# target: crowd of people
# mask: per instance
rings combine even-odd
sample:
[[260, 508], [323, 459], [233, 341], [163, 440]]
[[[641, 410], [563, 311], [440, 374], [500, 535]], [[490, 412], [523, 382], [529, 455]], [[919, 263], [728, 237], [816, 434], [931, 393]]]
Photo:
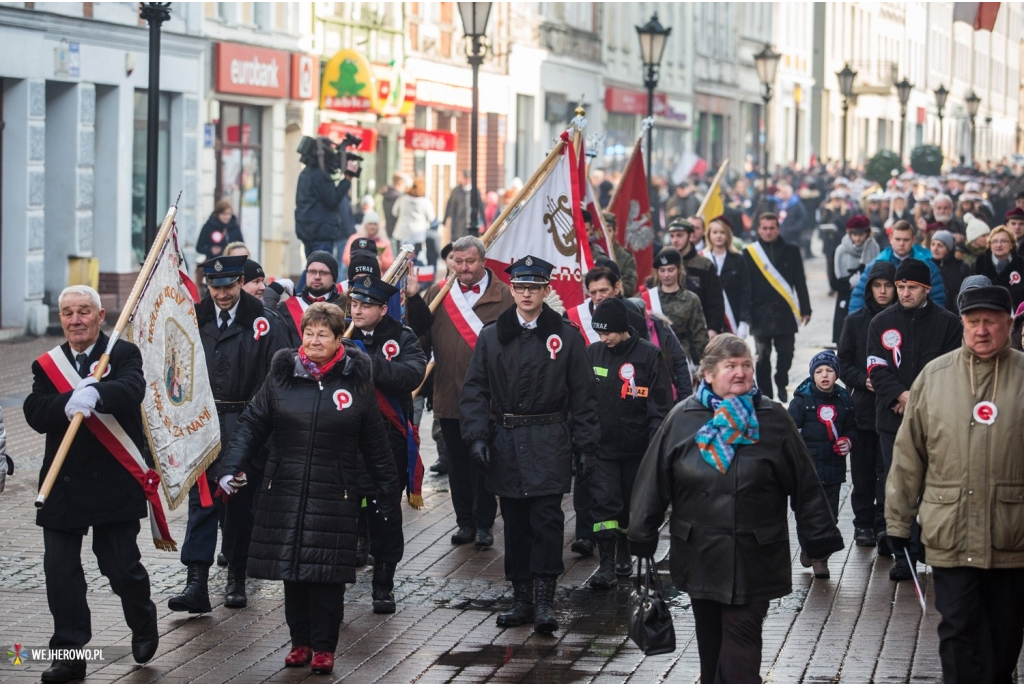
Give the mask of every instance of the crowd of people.
[[[173, 612], [210, 613], [209, 571], [215, 562], [227, 567], [224, 607], [246, 608], [248, 576], [282, 582], [292, 646], [284, 664], [331, 673], [346, 593], [359, 567], [371, 565], [373, 612], [395, 613], [395, 568], [404, 556], [403, 499], [417, 507], [419, 425], [428, 409], [457, 521], [450, 543], [489, 550], [501, 512], [511, 605], [495, 619], [500, 627], [530, 624], [542, 635], [559, 630], [555, 588], [563, 568], [564, 496], [572, 492], [576, 521], [572, 553], [598, 559], [587, 585], [600, 593], [634, 574], [634, 557], [653, 557], [669, 507], [672, 579], [692, 600], [703, 682], [758, 682], [762, 626], [770, 602], [793, 590], [787, 512], [795, 511], [800, 560], [818, 578], [829, 579], [828, 558], [846, 544], [837, 525], [842, 485], [851, 474], [852, 542], [894, 558], [890, 579], [911, 581], [921, 560], [933, 565], [943, 674], [948, 682], [1008, 681], [1024, 639], [1024, 504], [1024, 475], [1016, 456], [1024, 444], [1014, 416], [1024, 408], [1020, 331], [1024, 317], [1024, 197], [1005, 173], [929, 180], [906, 174], [888, 191], [825, 168], [782, 176], [761, 193], [743, 176], [722, 187], [726, 210], [707, 221], [699, 214], [702, 179], [687, 178], [655, 202], [657, 240], [648, 278], [640, 282], [635, 256], [617, 243], [595, 253], [595, 266], [582, 277], [587, 300], [568, 310], [550, 303], [552, 264], [526, 254], [499, 277], [487, 267], [479, 228], [496, 215], [499, 198], [489, 196], [474, 227], [469, 179], [453, 190], [444, 215], [453, 239], [433, 257], [430, 231], [436, 217], [419, 181], [397, 175], [382, 194], [345, 211], [350, 178], [313, 187], [317, 208], [298, 202], [296, 221], [307, 257], [299, 279], [269, 278], [248, 253], [230, 205], [220, 200], [199, 237], [203, 297], [194, 308], [221, 427], [222, 452], [188, 496], [188, 521], [180, 556], [188, 580], [167, 605]], [[81, 431], [46, 508], [39, 513], [55, 647], [82, 647], [92, 638], [79, 547], [90, 526], [100, 568], [123, 603], [136, 661], [147, 662], [159, 645], [155, 610], [136, 541], [146, 504], [142, 491], [91, 432]], [[30, 426], [47, 436], [44, 475], [75, 412], [111, 414], [144, 453], [139, 406], [145, 386], [138, 349], [125, 339], [114, 345], [110, 376], [95, 382], [89, 371], [106, 346], [100, 296], [87, 286], [72, 286], [58, 298], [68, 375], [55, 380], [38, 361], [24, 414]], [[813, 315], [805, 270], [815, 231], [820, 232], [834, 298], [834, 350], [823, 349], [811, 359], [806, 378], [790, 393], [796, 335]], [[400, 285], [383, 280], [400, 243], [415, 243], [421, 267], [440, 265], [455, 283], [445, 295], [441, 279], [422, 283], [414, 267]], [[85, 677], [85, 662], [55, 661], [43, 682], [65, 682]], [[108, 497], [81, 497], [96, 475], [103, 468]], [[593, 178], [603, 207], [610, 197], [611, 176]], [[595, 247], [601, 242], [595, 216], [583, 216]], [[269, 327], [252, 335], [260, 317]]]

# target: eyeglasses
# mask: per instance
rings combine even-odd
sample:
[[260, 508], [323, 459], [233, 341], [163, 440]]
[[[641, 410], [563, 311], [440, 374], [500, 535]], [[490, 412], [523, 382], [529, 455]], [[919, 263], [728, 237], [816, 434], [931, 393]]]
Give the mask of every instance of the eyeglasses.
[[545, 287], [540, 285], [512, 284], [512, 290], [519, 295], [527, 292], [531, 294], [538, 294]]
[[309, 277], [318, 277], [316, 276], [325, 277], [329, 277], [333, 275], [330, 271], [312, 270], [307, 270], [305, 274]]

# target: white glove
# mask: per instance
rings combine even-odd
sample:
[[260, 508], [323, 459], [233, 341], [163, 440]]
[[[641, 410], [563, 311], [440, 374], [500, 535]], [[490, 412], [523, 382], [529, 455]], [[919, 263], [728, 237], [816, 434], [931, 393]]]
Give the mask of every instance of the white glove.
[[94, 377], [88, 376], [81, 381], [73, 392], [65, 407], [65, 414], [69, 420], [73, 419], [76, 413], [82, 413], [84, 418], [90, 418], [100, 398], [97, 389], [91, 386], [97, 382]]
[[747, 322], [742, 322], [738, 322], [736, 335], [742, 339], [747, 339], [749, 332], [749, 326]]
[[221, 489], [229, 496], [235, 494], [238, 489], [231, 484], [235, 477], [234, 475], [224, 475], [218, 482]]
[[294, 283], [291, 279], [285, 278], [280, 278], [275, 281], [281, 285], [289, 296], [294, 296], [295, 292], [295, 287]]

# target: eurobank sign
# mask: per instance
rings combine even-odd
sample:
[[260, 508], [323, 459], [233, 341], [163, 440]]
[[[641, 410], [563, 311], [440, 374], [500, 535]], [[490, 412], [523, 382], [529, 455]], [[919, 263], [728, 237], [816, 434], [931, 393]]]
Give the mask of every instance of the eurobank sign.
[[289, 94], [289, 78], [291, 66], [291, 59], [288, 52], [229, 43], [218, 43], [215, 47], [215, 88], [216, 92], [259, 96], [271, 98], [287, 98]]

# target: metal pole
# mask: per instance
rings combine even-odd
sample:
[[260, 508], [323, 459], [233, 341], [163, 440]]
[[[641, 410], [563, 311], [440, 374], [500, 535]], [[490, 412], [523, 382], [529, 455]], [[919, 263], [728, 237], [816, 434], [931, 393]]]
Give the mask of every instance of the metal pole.
[[907, 111], [905, 106], [901, 106], [901, 128], [900, 147], [899, 152], [901, 161], [904, 155], [906, 128], [906, 115]]
[[766, 85], [766, 91], [763, 97], [764, 107], [764, 133], [763, 156], [762, 183], [762, 191], [766, 192], [769, 175], [770, 152], [769, 145], [770, 138], [769, 133], [770, 118], [769, 117], [769, 104], [772, 97], [770, 87]]
[[975, 123], [976, 119], [974, 115], [969, 118], [970, 124], [970, 164], [973, 168], [975, 161], [975, 134], [976, 128]]
[[147, 128], [147, 155], [145, 205], [145, 238], [144, 247], [147, 251], [156, 238], [158, 227], [157, 218], [159, 117], [160, 83], [161, 27], [163, 22], [170, 19], [169, 2], [161, 3], [141, 3], [140, 17], [149, 23], [149, 66]]
[[471, 217], [469, 231], [469, 235], [477, 235], [479, 231], [479, 194], [477, 184], [478, 131], [479, 103], [478, 71], [482, 61], [480, 36], [474, 36], [472, 40], [472, 54], [469, 59], [472, 69], [472, 110], [471, 133]]
[[[652, 169], [653, 145], [653, 125], [647, 130], [647, 179], [649, 202], [652, 208], [654, 204], [652, 179], [651, 175]], [[647, 66], [648, 71], [646, 82], [648, 92], [647, 105], [647, 116], [653, 119], [654, 109], [654, 98], [656, 82], [653, 78], [653, 67]]]
[[842, 144], [843, 172], [844, 177], [848, 176], [847, 165], [847, 135], [848, 123], [847, 119], [848, 111], [848, 100], [845, 96], [842, 103], [843, 119]]

